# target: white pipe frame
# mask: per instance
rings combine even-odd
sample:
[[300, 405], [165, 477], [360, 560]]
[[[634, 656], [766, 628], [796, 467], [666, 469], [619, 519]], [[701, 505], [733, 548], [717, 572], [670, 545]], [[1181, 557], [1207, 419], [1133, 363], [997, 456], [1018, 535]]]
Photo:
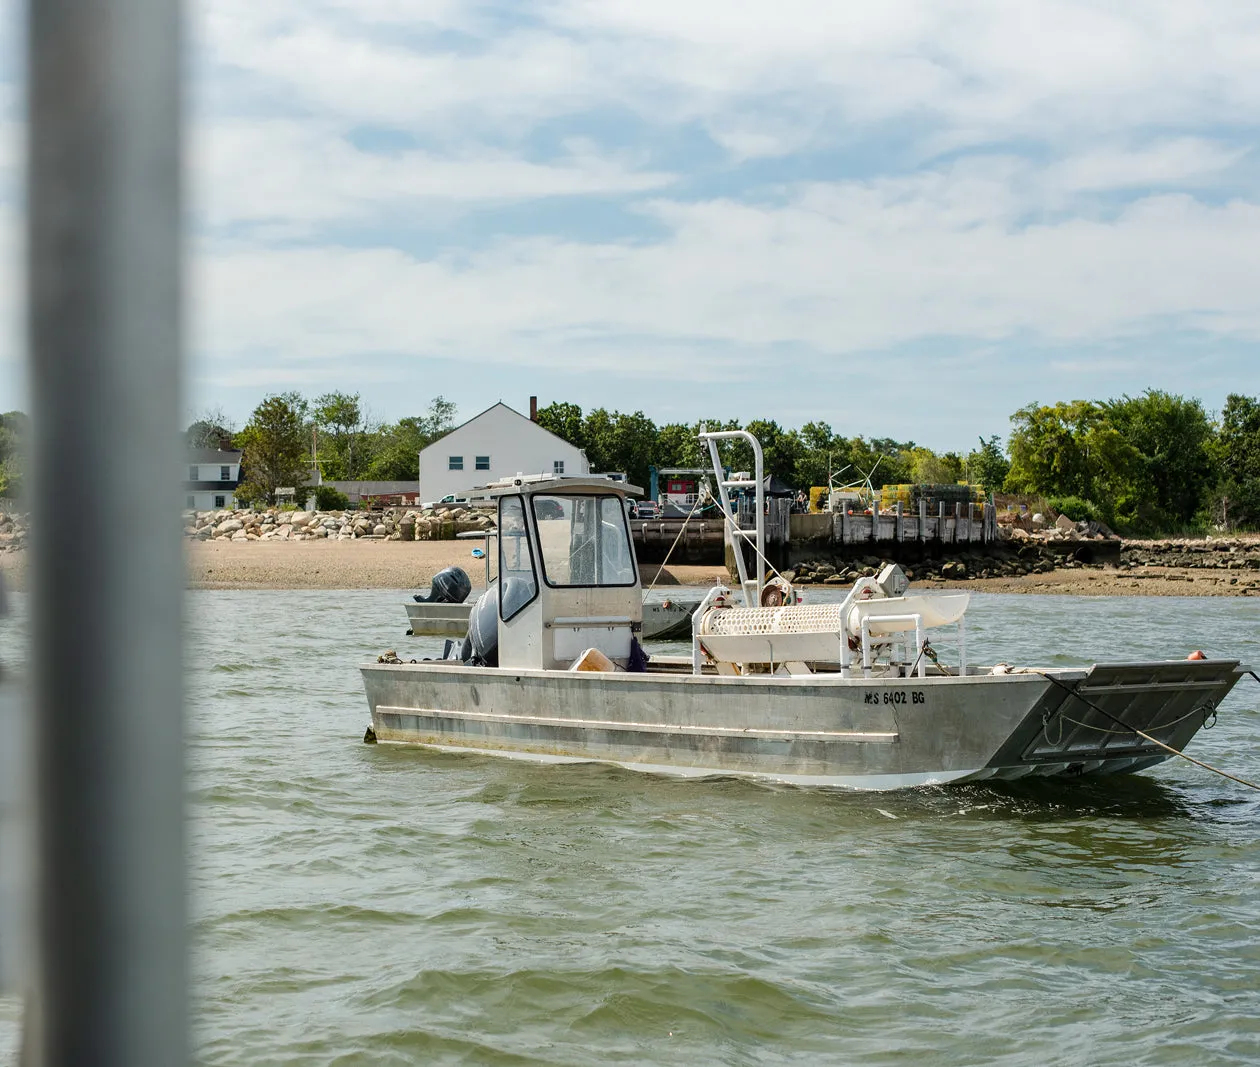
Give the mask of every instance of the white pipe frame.
[[861, 627], [862, 664], [864, 677], [869, 677], [872, 664], [870, 625], [874, 623], [913, 623], [915, 631], [915, 644], [918, 676], [922, 678], [926, 676], [923, 653], [924, 635], [923, 616], [917, 613], [910, 614], [867, 616], [862, 619]]
[[[764, 568], [766, 559], [765, 554], [764, 518], [765, 510], [764, 463], [762, 447], [756, 437], [746, 430], [704, 431], [697, 436], [707, 444], [724, 514], [733, 520], [727, 524], [726, 535], [734, 550], [745, 607], [759, 607], [765, 583]], [[725, 478], [720, 455], [718, 441], [742, 439], [749, 443], [754, 453], [755, 519], [755, 549], [757, 560], [756, 578], [749, 580], [741, 544], [736, 544], [735, 537], [750, 540], [748, 532], [739, 527], [736, 515], [731, 513], [729, 488], [748, 488], [751, 484], [745, 480], [729, 480]]]

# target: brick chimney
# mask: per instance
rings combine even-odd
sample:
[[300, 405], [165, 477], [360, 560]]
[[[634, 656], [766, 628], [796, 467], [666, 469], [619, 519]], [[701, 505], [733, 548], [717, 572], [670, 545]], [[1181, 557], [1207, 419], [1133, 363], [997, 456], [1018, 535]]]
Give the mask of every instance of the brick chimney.
[[530, 395], [530, 419], [533, 423], [537, 421], [537, 413], [538, 407], [536, 395]]

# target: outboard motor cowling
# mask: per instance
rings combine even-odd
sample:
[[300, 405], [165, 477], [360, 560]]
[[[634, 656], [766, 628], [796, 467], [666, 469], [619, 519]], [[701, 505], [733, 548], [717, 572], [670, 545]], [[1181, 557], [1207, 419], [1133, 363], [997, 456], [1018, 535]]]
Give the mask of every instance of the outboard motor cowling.
[[464, 661], [486, 666], [498, 666], [498, 591], [497, 583], [480, 595], [470, 614], [468, 631], [461, 652]]
[[[469, 628], [461, 650], [461, 658], [467, 663], [493, 667], [498, 665], [499, 584], [497, 580], [477, 600], [470, 614]], [[534, 594], [529, 584], [519, 577], [507, 577], [503, 583], [503, 605], [506, 615], [510, 617], [531, 600]]]
[[463, 603], [471, 592], [471, 582], [466, 572], [461, 567], [453, 566], [444, 569], [433, 577], [428, 597], [415, 593], [414, 601], [424, 603], [445, 603], [456, 604]]

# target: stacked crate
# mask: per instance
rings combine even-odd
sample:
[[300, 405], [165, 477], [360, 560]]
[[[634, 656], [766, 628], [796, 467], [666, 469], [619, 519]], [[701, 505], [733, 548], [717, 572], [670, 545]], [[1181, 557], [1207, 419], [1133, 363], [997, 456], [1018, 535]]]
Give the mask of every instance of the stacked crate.
[[953, 484], [905, 484], [885, 485], [880, 492], [880, 506], [882, 511], [895, 511], [898, 504], [902, 505], [903, 512], [908, 514], [918, 511], [920, 501], [926, 501], [928, 514], [937, 514], [943, 503], [946, 511], [952, 513], [956, 504], [969, 505], [973, 503], [982, 504], [986, 501], [983, 487], [963, 483]]

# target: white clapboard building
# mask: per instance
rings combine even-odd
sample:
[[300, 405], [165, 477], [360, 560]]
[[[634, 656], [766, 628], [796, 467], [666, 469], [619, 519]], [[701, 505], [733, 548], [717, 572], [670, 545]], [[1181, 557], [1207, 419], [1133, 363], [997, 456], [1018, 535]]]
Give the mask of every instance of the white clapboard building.
[[[438, 501], [449, 495], [467, 497], [475, 487], [516, 474], [590, 474], [585, 453], [539, 425], [532, 419], [499, 402], [467, 421], [419, 452], [419, 486], [422, 503]], [[536, 398], [531, 397], [531, 415], [536, 414]]]
[[193, 449], [188, 451], [188, 476], [185, 482], [185, 507], [190, 510], [215, 510], [236, 508], [234, 492], [240, 481], [241, 451], [233, 450]]

